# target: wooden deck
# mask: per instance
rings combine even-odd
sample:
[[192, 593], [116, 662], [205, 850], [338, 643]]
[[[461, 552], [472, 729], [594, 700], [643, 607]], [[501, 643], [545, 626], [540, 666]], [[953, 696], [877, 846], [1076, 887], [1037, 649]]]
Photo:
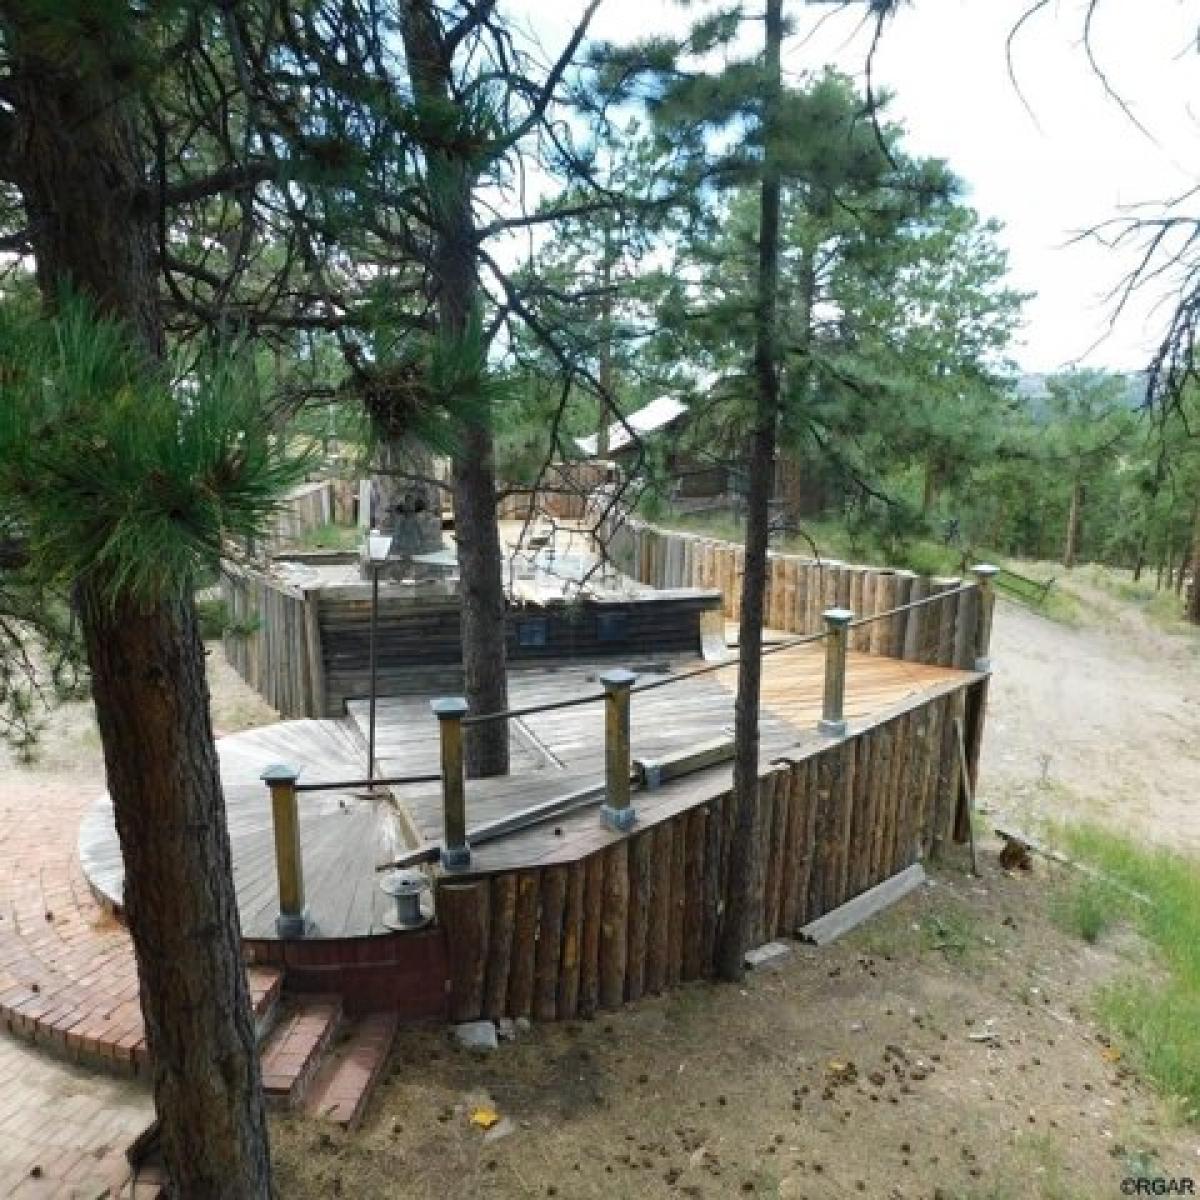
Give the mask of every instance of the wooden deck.
[[[349, 722], [301, 720], [251, 730], [218, 740], [242, 932], [247, 939], [274, 940], [278, 902], [270, 802], [260, 775], [266, 766], [281, 761], [300, 768], [303, 783], [364, 778], [366, 752]], [[378, 891], [374, 864], [387, 860], [407, 844], [395, 806], [387, 799], [371, 800], [346, 789], [302, 793], [301, 822], [307, 900], [315, 937], [345, 937], [384, 932], [382, 918], [388, 900]], [[90, 807], [79, 831], [79, 853], [84, 872], [97, 896], [116, 909], [122, 908], [124, 872], [109, 797], [103, 796]]]
[[[435, 784], [394, 788], [394, 799], [370, 800], [345, 790], [303, 792], [300, 801], [306, 891], [316, 937], [345, 938], [382, 933], [384, 904], [375, 868], [405, 848], [441, 839], [441, 788]], [[355, 701], [345, 721], [292, 721], [228, 737], [219, 743], [243, 934], [250, 939], [273, 939], [277, 898], [269, 800], [259, 776], [266, 766], [281, 761], [301, 768], [302, 783], [364, 778], [367, 704]], [[513, 774], [502, 779], [467, 781], [468, 827], [603, 781], [603, 709], [599, 702], [512, 721]], [[736, 671], [730, 667], [632, 697], [633, 757], [655, 758], [732, 732]], [[772, 654], [764, 660], [761, 761], [804, 757], [829, 742], [816, 732], [823, 690], [823, 646], [816, 644]], [[847, 663], [846, 714], [853, 734], [979, 678], [973, 673], [852, 652]], [[475, 848], [469, 875], [572, 861], [615, 839], [591, 808]], [[425, 696], [380, 699], [377, 728], [378, 775], [430, 774], [438, 769], [437, 725]], [[94, 889], [120, 905], [123, 871], [108, 799], [95, 803], [80, 830], [80, 857]], [[601, 691], [596, 677], [605, 666], [574, 665], [513, 671], [510, 681], [510, 704], [519, 707]], [[634, 796], [641, 828], [663, 820], [729, 787], [729, 766], [712, 769]], [[699, 662], [645, 664], [643, 681], [697, 668]]]
[[[597, 703], [513, 720], [513, 775], [495, 780], [467, 781], [467, 824], [474, 826], [603, 780], [603, 708]], [[733, 732], [736, 670], [732, 667], [633, 696], [631, 712], [633, 758], [654, 759]], [[824, 648], [818, 643], [773, 654], [764, 659], [761, 763], [780, 757], [802, 757], [829, 741], [815, 731], [823, 702]], [[851, 737], [858, 730], [978, 678], [974, 673], [855, 653], [848, 655], [845, 710]], [[474, 848], [472, 874], [573, 860], [612, 839], [592, 809]], [[437, 770], [437, 731], [426, 700], [397, 698], [381, 702], [376, 720], [381, 771], [386, 776]], [[599, 691], [596, 668], [575, 666], [550, 673], [517, 673], [510, 679], [510, 704], [515, 708]], [[717, 767], [652, 792], [636, 793], [634, 801], [643, 824], [663, 819], [697, 801], [699, 794], [728, 787], [729, 767]], [[411, 832], [423, 842], [438, 842], [442, 832], [441, 792], [437, 784], [395, 788], [397, 800], [411, 822]], [[351, 715], [366, 733], [366, 704], [351, 703]], [[699, 665], [691, 661], [668, 668], [683, 673]], [[642, 682], [664, 676], [662, 670], [640, 676]]]

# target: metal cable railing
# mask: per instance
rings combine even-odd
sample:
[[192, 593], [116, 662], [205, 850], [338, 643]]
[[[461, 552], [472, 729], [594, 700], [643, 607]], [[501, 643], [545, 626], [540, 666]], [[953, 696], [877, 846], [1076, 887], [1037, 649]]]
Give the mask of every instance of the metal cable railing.
[[329, 781], [314, 781], [303, 783], [296, 782], [295, 792], [338, 791], [368, 789], [380, 786], [400, 786], [438, 782], [443, 778], [439, 773], [421, 774], [381, 778]]
[[964, 583], [957, 587], [930, 595], [881, 612], [853, 619], [849, 623], [849, 628], [858, 628], [931, 604], [944, 601], [965, 592], [977, 589], [979, 585], [975, 583]]
[[[434, 842], [406, 856], [412, 863], [439, 858], [446, 869], [468, 868], [471, 858], [466, 826], [463, 730], [496, 721], [514, 719], [601, 702], [605, 704], [605, 781], [562, 798], [544, 802], [471, 831], [486, 841], [602, 799], [601, 816], [612, 829], [622, 832], [632, 828], [636, 815], [630, 799], [633, 777], [630, 732], [630, 697], [724, 670], [738, 670], [739, 660], [735, 657], [639, 684], [636, 675], [627, 670], [612, 670], [600, 675], [601, 691], [489, 713], [467, 715], [463, 700], [435, 701], [441, 744], [442, 771], [367, 780], [297, 783], [297, 772], [287, 767], [270, 768], [262, 777], [271, 789], [280, 889], [280, 929], [302, 928], [303, 880], [300, 868], [297, 793], [441, 782], [445, 836], [440, 849]], [[822, 642], [826, 647], [822, 715], [817, 727], [828, 736], [844, 736], [847, 727], [843, 712], [847, 655], [851, 632], [932, 605], [943, 604], [976, 589], [983, 600], [969, 628], [959, 624], [957, 609], [950, 625], [938, 618], [917, 647], [923, 656], [949, 644], [952, 655], [956, 641], [974, 653], [976, 670], [986, 670], [995, 568], [977, 567], [978, 582], [965, 582], [857, 619], [848, 609], [831, 608], [823, 611], [826, 628], [760, 647], [762, 658]]]

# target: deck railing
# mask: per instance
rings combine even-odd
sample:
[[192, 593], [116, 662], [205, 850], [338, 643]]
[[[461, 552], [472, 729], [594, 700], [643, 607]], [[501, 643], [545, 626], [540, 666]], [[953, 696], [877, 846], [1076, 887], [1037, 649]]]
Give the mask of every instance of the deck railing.
[[[446, 872], [462, 872], [471, 866], [472, 846], [513, 833], [600, 800], [600, 819], [610, 828], [624, 834], [638, 822], [631, 789], [635, 776], [630, 737], [632, 697], [718, 671], [738, 669], [737, 659], [710, 663], [669, 677], [638, 683], [636, 674], [623, 668], [600, 674], [601, 690], [559, 700], [473, 715], [462, 697], [443, 697], [430, 702], [439, 726], [440, 772], [364, 780], [298, 782], [298, 771], [283, 764], [270, 767], [262, 774], [271, 796], [280, 905], [277, 928], [281, 937], [303, 936], [307, 926], [297, 797], [299, 793], [441, 782], [444, 836], [440, 847], [431, 845], [405, 855], [379, 869], [437, 861]], [[605, 769], [603, 785], [589, 787], [469, 830], [466, 809], [465, 734], [473, 727], [601, 702], [604, 706]], [[830, 738], [845, 737], [848, 728], [844, 710], [847, 654], [853, 632], [976, 589], [980, 600], [971, 645], [976, 671], [991, 670], [989, 654], [996, 568], [982, 563], [971, 569], [977, 579], [858, 619], [850, 609], [837, 607], [823, 610], [824, 629], [763, 646], [762, 658], [824, 641], [826, 647], [821, 715], [816, 728]], [[701, 754], [704, 766], [719, 759]], [[654, 779], [645, 779], [642, 786], [654, 786]]]

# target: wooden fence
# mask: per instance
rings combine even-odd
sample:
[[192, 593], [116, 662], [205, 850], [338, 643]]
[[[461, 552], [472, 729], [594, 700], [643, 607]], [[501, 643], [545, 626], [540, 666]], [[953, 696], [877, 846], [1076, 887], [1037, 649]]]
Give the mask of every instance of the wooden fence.
[[543, 474], [537, 490], [508, 490], [502, 497], [498, 505], [497, 515], [500, 520], [523, 520], [542, 514], [557, 520], [582, 520], [587, 515], [590, 497], [593, 491], [605, 482], [608, 472], [607, 464], [591, 462], [553, 463]]
[[222, 566], [222, 595], [226, 608], [228, 626], [223, 641], [226, 658], [239, 675], [282, 715], [292, 717], [323, 715], [324, 681], [322, 677], [317, 590], [302, 590], [250, 568], [227, 561]]
[[[229, 621], [223, 644], [228, 661], [243, 679], [284, 717], [319, 717], [343, 715], [346, 701], [369, 694], [371, 585], [296, 586], [255, 568], [228, 562], [223, 565], [221, 588]], [[511, 663], [551, 660], [638, 659], [656, 655], [702, 656], [704, 620], [716, 616], [722, 599], [714, 593], [680, 589], [580, 606], [562, 603], [526, 608], [512, 606], [506, 611], [507, 657]], [[397, 695], [432, 690], [461, 691], [461, 609], [457, 598], [385, 594], [380, 597], [377, 632], [377, 683], [379, 695]], [[533, 639], [522, 632], [531, 623], [538, 625]]]
[[[672, 815], [573, 862], [469, 878], [441, 875], [437, 882], [437, 917], [446, 934], [452, 1020], [529, 1016], [540, 1020], [582, 1018], [711, 973], [729, 892], [729, 857], [734, 807], [727, 774], [714, 795], [691, 798]], [[756, 825], [762, 873], [751, 890], [755, 943], [795, 933], [799, 928], [913, 863], [955, 836], [961, 781], [955, 719], [965, 722], [971, 765], [977, 761], [986, 680], [955, 688], [836, 743], [813, 739], [760, 778]]]
[[353, 519], [356, 485], [343, 479], [322, 479], [298, 485], [290, 491], [277, 509], [269, 535], [257, 544], [257, 550], [266, 556], [299, 546], [306, 534], [332, 523], [348, 523]]
[[[943, 593], [952, 593], [943, 601], [935, 601], [851, 630], [849, 649], [931, 664], [971, 669], [975, 660], [974, 635], [979, 616], [979, 595], [976, 586], [963, 589], [961, 577], [922, 577], [912, 572], [770, 553], [764, 623], [771, 628], [802, 634], [819, 632], [823, 627], [821, 612], [832, 607], [850, 608], [856, 617], [870, 617]], [[606, 531], [608, 554], [619, 569], [641, 582], [659, 588], [692, 587], [718, 589], [723, 594], [726, 618], [739, 619], [744, 548], [734, 543], [680, 532], [662, 530], [629, 518]]]

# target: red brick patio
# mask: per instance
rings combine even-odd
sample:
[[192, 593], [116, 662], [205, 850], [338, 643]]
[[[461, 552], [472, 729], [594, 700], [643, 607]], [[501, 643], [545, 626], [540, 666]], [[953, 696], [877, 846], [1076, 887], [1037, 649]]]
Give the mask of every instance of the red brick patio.
[[[93, 795], [58, 784], [45, 787], [44, 803], [30, 804], [27, 796], [0, 795], [0, 827], [5, 830], [0, 846], [0, 1027], [71, 1058], [133, 1075], [146, 1068], [146, 1050], [132, 947], [125, 929], [95, 901], [79, 866], [75, 846], [81, 814]], [[271, 968], [250, 968], [249, 980], [256, 1013], [273, 1001], [281, 984], [281, 973]]]

